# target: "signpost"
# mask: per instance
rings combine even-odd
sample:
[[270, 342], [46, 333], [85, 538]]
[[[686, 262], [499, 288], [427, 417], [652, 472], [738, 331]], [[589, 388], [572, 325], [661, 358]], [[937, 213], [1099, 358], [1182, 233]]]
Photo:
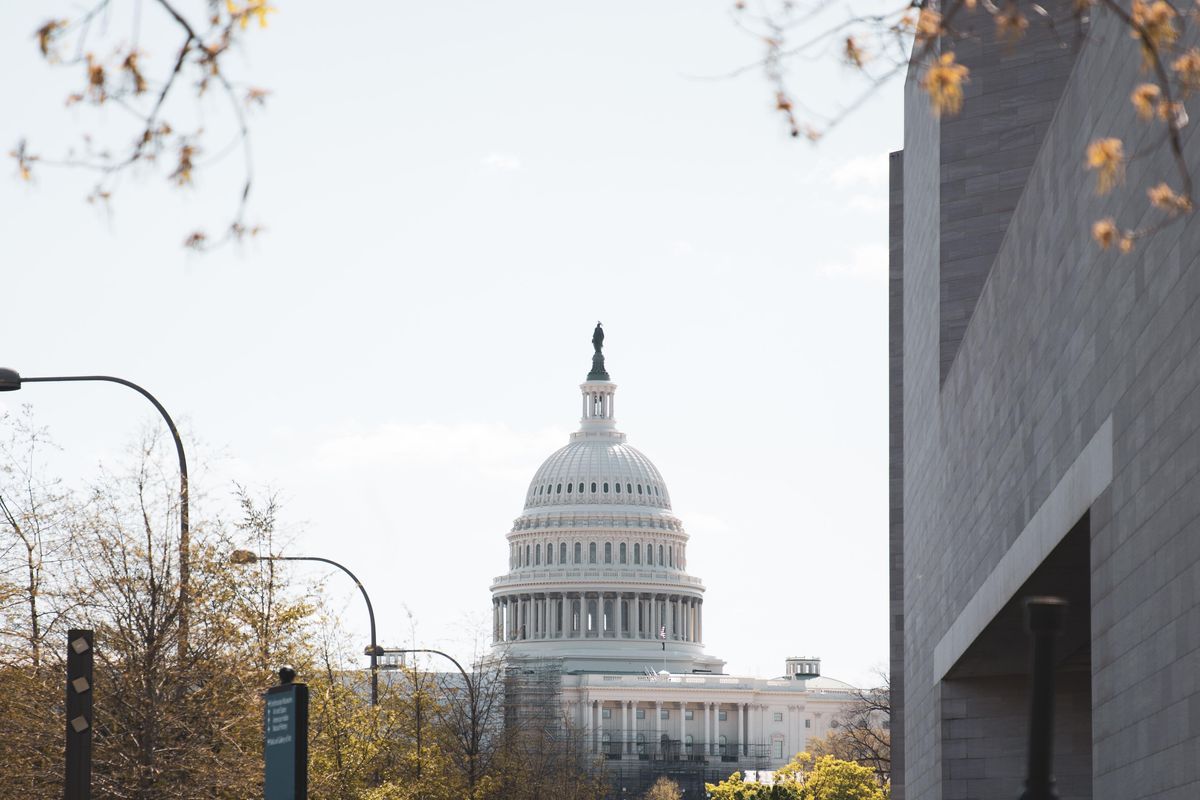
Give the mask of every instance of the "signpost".
[[85, 629], [69, 629], [68, 634], [66, 695], [65, 700], [66, 724], [64, 800], [88, 800], [91, 796], [93, 697], [92, 687], [93, 675], [93, 631]]
[[265, 696], [263, 732], [264, 736], [264, 800], [307, 800], [308, 687], [302, 683], [294, 683], [295, 673], [289, 666], [279, 670], [281, 684], [267, 689]]

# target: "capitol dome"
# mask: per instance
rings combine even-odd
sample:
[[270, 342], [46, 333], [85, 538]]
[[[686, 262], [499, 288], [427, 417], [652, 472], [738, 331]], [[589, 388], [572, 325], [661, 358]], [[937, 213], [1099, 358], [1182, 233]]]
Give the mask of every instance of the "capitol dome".
[[666, 484], [659, 470], [617, 430], [614, 411], [616, 388], [604, 366], [602, 328], [596, 325], [592, 368], [581, 387], [581, 426], [564, 446], [547, 457], [530, 482], [522, 512], [508, 533], [509, 571], [492, 582], [495, 645], [518, 657], [568, 657], [576, 667], [641, 672], [646, 658], [677, 671], [719, 671], [723, 662], [702, 654], [704, 583], [686, 572], [688, 535], [672, 511]]
[[531, 482], [526, 499], [525, 510], [549, 506], [602, 504], [607, 505], [646, 506], [670, 510], [669, 494], [662, 476], [652, 462], [637, 449], [620, 441], [579, 439], [571, 442], [551, 455], [541, 466]]

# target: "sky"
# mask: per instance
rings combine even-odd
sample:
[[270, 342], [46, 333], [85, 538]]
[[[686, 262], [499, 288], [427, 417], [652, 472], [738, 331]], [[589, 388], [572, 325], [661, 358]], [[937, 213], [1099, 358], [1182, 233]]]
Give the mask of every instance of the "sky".
[[[762, 45], [733, 25], [728, 2], [366, 2], [343, 6], [279, 0], [269, 28], [249, 30], [236, 69], [273, 93], [252, 121], [254, 189], [250, 218], [267, 231], [244, 247], [190, 255], [179, 244], [196, 224], [227, 218], [242, 164], [231, 157], [198, 172], [194, 188], [173, 189], [161, 172], [129, 176], [106, 212], [86, 203], [88, 175], [45, 167], [22, 183], [13, 164], [0, 171], [0, 365], [35, 374], [108, 373], [136, 381], [155, 393], [189, 433], [209, 511], [226, 513], [234, 481], [279, 492], [292, 553], [331, 557], [354, 569], [372, 595], [383, 644], [441, 646], [463, 656], [490, 627], [490, 581], [508, 568], [506, 538], [535, 470], [578, 426], [578, 386], [590, 367], [592, 327], [604, 321], [608, 370], [619, 387], [618, 425], [661, 470], [690, 539], [689, 570], [706, 582], [706, 647], [736, 673], [777, 676], [789, 655], [821, 656], [827, 675], [866, 685], [887, 662], [887, 153], [901, 146], [900, 84], [891, 84], [833, 134], [815, 145], [789, 137], [761, 72], [710, 80], [757, 59]], [[0, 145], [53, 152], [84, 132], [112, 132], [118, 112], [63, 107], [81, 76], [42, 64], [32, 35], [47, 15], [79, 13], [73, 3], [8, 6], [0, 33], [0, 91]], [[63, 449], [54, 467], [83, 484], [157, 418], [143, 399], [115, 385], [54, 385], [0, 397], [0, 409], [29, 403]], [[846, 101], [860, 84], [830, 53], [792, 75], [797, 96], [826, 109]], [[324, 583], [348, 630], [365, 638], [366, 618], [352, 587], [332, 575]], [[171, 45], [148, 20], [144, 63], [169, 58]], [[119, 41], [130, 4], [117, 2], [105, 30]], [[222, 114], [214, 98], [202, 122], [219, 141]]]

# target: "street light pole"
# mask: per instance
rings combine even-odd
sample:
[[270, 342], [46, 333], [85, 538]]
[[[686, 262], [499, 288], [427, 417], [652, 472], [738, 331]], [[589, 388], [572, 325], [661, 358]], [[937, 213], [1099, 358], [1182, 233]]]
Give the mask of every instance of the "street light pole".
[[469, 765], [469, 781], [470, 797], [474, 798], [477, 775], [477, 755], [479, 735], [478, 724], [478, 713], [476, 691], [474, 683], [459, 661], [445, 652], [434, 649], [395, 649], [386, 651], [390, 654], [407, 653], [427, 653], [441, 656], [452, 662], [461, 674], [467, 687], [470, 712], [469, 719], [470, 726], [468, 759]]
[[179, 601], [179, 630], [177, 650], [180, 661], [187, 655], [190, 630], [189, 624], [190, 594], [190, 542], [188, 476], [186, 457], [182, 441], [175, 423], [163, 405], [149, 391], [130, 381], [117, 377], [100, 375], [78, 376], [53, 376], [23, 377], [14, 370], [0, 367], [0, 391], [15, 391], [21, 389], [24, 383], [75, 382], [106, 382], [119, 384], [132, 389], [150, 401], [165, 421], [174, 441], [179, 464], [180, 480]]
[[231, 557], [232, 563], [251, 563], [259, 561], [308, 561], [324, 563], [338, 568], [351, 578], [361, 593], [366, 603], [370, 624], [370, 644], [366, 651], [370, 658], [371, 686], [371, 704], [373, 708], [378, 705], [378, 657], [381, 651], [376, 639], [376, 622], [372, 604], [366, 589], [356, 576], [344, 565], [327, 558], [310, 556], [287, 556], [261, 555], [245, 550], [235, 550]]

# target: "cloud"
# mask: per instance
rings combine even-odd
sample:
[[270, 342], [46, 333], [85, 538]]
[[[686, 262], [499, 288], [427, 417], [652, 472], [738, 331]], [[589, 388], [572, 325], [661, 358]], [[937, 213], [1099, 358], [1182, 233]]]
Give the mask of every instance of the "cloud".
[[834, 185], [840, 188], [873, 189], [885, 189], [888, 184], [889, 172], [888, 155], [884, 153], [875, 155], [854, 157], [834, 168], [830, 176]]
[[673, 243], [671, 249], [671, 255], [676, 258], [682, 258], [694, 254], [695, 250], [694, 246], [688, 241], [679, 240]]
[[493, 152], [482, 158], [480, 163], [485, 169], [495, 172], [514, 172], [519, 170], [523, 167], [520, 160], [517, 156], [510, 154]]
[[888, 251], [886, 246], [879, 244], [854, 246], [846, 253], [841, 261], [824, 263], [817, 267], [817, 273], [823, 276], [841, 279], [884, 281], [888, 276]]

